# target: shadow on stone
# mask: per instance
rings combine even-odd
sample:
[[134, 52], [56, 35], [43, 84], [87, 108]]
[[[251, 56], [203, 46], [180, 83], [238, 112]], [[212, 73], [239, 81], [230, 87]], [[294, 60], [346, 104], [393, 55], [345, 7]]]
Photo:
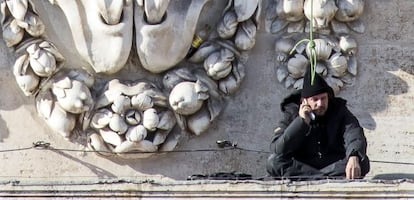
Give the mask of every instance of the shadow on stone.
[[4, 139], [8, 137], [9, 135], [9, 129], [8, 131], [7, 125], [3, 118], [0, 115], [0, 143], [4, 141]]
[[56, 149], [50, 148], [51, 151], [56, 153], [73, 161], [81, 164], [85, 166], [91, 170], [94, 174], [100, 178], [116, 178], [117, 176], [104, 169], [91, 164], [81, 160], [75, 157], [60, 150]]

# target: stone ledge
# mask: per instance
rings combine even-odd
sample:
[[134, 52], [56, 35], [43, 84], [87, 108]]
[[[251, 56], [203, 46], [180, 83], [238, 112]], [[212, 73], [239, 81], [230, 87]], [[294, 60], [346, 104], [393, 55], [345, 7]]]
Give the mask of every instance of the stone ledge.
[[210, 199], [217, 199], [238, 198], [236, 199], [297, 198], [338, 199], [347, 198], [370, 199], [397, 198], [409, 199], [414, 198], [414, 181], [405, 179], [397, 180], [359, 180], [355, 181], [339, 180], [303, 181], [296, 182], [287, 180], [279, 181], [265, 181], [245, 180], [241, 181], [233, 180], [200, 180], [192, 181], [156, 180], [146, 179], [144, 180], [109, 179], [105, 180], [91, 180], [75, 181], [65, 180], [43, 181], [19, 180], [11, 181], [2, 181], [0, 184], [0, 197], [29, 198], [29, 197], [38, 198], [46, 198], [50, 197], [59, 198], [107, 198], [111, 197], [122, 198], [138, 197], [142, 199], [152, 199], [156, 198], [163, 199], [182, 199], [187, 198]]

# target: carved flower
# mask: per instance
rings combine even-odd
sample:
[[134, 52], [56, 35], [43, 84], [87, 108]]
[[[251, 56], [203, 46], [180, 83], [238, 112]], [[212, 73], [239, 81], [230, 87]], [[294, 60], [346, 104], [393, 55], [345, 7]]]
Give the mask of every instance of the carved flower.
[[17, 25], [17, 21], [14, 19], [8, 21], [4, 24], [3, 31], [3, 38], [5, 41], [7, 46], [10, 47], [11, 47], [17, 44], [22, 41], [24, 35], [24, 31], [21, 27]]
[[198, 111], [201, 107], [203, 103], [203, 100], [205, 100], [209, 97], [207, 91], [208, 93], [208, 88], [199, 81], [197, 83], [185, 81], [180, 83], [174, 87], [170, 94], [169, 102], [174, 111], [180, 114], [185, 115], [189, 115], [194, 113]]
[[13, 69], [13, 73], [19, 86], [26, 96], [29, 96], [33, 94], [38, 87], [40, 80], [40, 79], [32, 70], [29, 66], [28, 56], [25, 54], [18, 58], [15, 63]]
[[226, 39], [228, 39], [232, 37], [236, 32], [238, 24], [237, 17], [236, 13], [233, 11], [227, 11], [223, 17], [223, 20], [221, 20], [217, 27], [217, 32], [221, 38]]
[[231, 71], [231, 63], [234, 59], [234, 53], [229, 50], [225, 48], [224, 48], [219, 52], [215, 52], [210, 55], [205, 61], [204, 63], [204, 67], [207, 72], [207, 74], [211, 77], [216, 80], [218, 80], [227, 76]]
[[289, 59], [287, 66], [287, 68], [289, 72], [291, 77], [295, 78], [299, 78], [303, 76], [305, 74], [306, 70], [309, 65], [309, 62], [307, 58], [301, 54], [296, 54], [294, 58]]
[[335, 19], [342, 22], [349, 22], [354, 20], [358, 18], [362, 15], [364, 8], [364, 0], [340, 0], [342, 1], [337, 1], [338, 11], [336, 12]]
[[82, 82], [75, 80], [71, 80], [67, 77], [62, 79], [55, 82], [52, 89], [54, 95], [56, 96], [60, 106], [69, 112], [77, 114], [87, 111], [92, 107], [93, 102], [91, 94], [88, 87]]
[[239, 28], [236, 34], [235, 43], [236, 47], [241, 50], [249, 50], [254, 47], [256, 41], [255, 40], [257, 30], [256, 26], [252, 20], [248, 20], [241, 23]]
[[43, 77], [47, 77], [51, 75], [56, 71], [57, 65], [57, 61], [63, 60], [62, 57], [57, 51], [53, 45], [48, 42], [43, 42], [39, 44], [32, 44], [25, 50], [29, 53], [30, 65], [35, 73], [40, 76]]
[[346, 72], [348, 67], [347, 64], [347, 59], [339, 53], [335, 53], [337, 54], [332, 55], [328, 63], [328, 67], [330, 71], [329, 71], [333, 76], [340, 77], [344, 76]]
[[313, 14], [314, 26], [318, 28], [324, 28], [328, 26], [332, 19], [333, 19], [338, 8], [333, 0], [305, 0], [304, 7], [304, 12], [306, 17], [310, 20], [312, 19], [311, 12], [312, 5], [313, 7]]
[[[314, 39], [314, 41], [315, 47], [314, 47], [317, 61], [318, 60], [324, 60], [328, 59], [331, 54], [332, 50], [332, 47], [323, 39]], [[310, 56], [311, 58], [311, 51], [309, 46], [310, 44], [309, 42], [306, 49], [306, 53], [309, 59]]]
[[293, 22], [298, 21], [304, 18], [303, 10], [303, 6], [304, 0], [282, 0], [277, 4], [276, 11], [277, 15], [282, 18], [288, 21], [292, 21]]

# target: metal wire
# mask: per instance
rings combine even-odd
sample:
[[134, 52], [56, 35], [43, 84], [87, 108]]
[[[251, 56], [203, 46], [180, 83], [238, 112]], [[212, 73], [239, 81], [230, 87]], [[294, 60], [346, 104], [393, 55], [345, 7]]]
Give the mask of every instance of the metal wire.
[[[153, 154], [176, 153], [182, 153], [203, 152], [216, 152], [233, 150], [237, 150], [246, 152], [250, 152], [262, 154], [270, 154], [271, 152], [263, 150], [258, 150], [239, 147], [236, 143], [230, 141], [224, 140], [219, 140], [216, 142], [219, 148], [196, 149], [186, 150], [187, 149], [181, 150], [164, 151], [150, 152], [126, 152], [121, 154]], [[116, 155], [117, 153], [105, 151], [85, 150], [74, 149], [58, 148], [53, 147], [50, 142], [40, 141], [36, 141], [38, 142], [33, 142], [32, 146], [28, 147], [17, 148], [11, 149], [6, 149], [0, 150], [0, 153], [14, 152], [32, 150], [32, 149], [41, 150], [53, 150], [71, 152], [96, 153], [101, 153], [112, 154]], [[408, 165], [414, 165], [414, 163], [410, 162], [398, 162], [394, 161], [374, 160], [370, 160], [370, 162], [379, 163], [389, 164]]]

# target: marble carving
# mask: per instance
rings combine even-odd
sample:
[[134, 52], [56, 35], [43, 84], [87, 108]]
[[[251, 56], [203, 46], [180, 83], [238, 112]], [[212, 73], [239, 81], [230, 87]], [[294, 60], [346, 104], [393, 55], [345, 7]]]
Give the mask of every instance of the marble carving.
[[351, 82], [353, 76], [357, 75], [357, 57], [356, 59], [357, 45], [356, 41], [351, 35], [352, 32], [363, 33], [365, 28], [359, 18], [363, 13], [365, 0], [273, 0], [269, 4], [266, 11], [265, 26], [267, 31], [276, 34], [281, 34], [275, 43], [275, 52], [277, 67], [277, 78], [279, 82], [284, 83], [286, 88], [292, 87], [298, 89], [302, 88], [303, 80], [303, 76], [306, 70], [310, 66], [309, 59], [310, 55], [308, 43], [302, 43], [296, 46], [302, 39], [309, 39], [310, 25], [312, 21], [316, 57], [317, 61], [316, 68], [316, 72], [323, 76], [329, 85], [334, 89], [335, 93], [339, 93], [340, 89], [347, 83]]
[[[248, 51], [254, 47], [261, 6], [261, 0], [229, 0], [216, 12], [222, 15], [210, 36], [190, 58], [185, 58], [198, 28], [202, 25], [199, 19], [203, 16], [207, 5], [224, 3], [220, 0], [86, 0], [73, 1], [63, 0], [36, 1], [24, 0], [3, 0], [1, 4], [1, 19], [4, 41], [15, 53], [17, 58], [13, 67], [13, 72], [17, 84], [26, 96], [33, 96], [36, 100], [36, 107], [39, 115], [53, 131], [72, 141], [83, 141], [78, 138], [87, 138], [85, 146], [103, 156], [119, 156], [125, 158], [145, 158], [155, 153], [173, 150], [184, 134], [192, 134], [199, 135], [205, 132], [224, 107], [226, 97], [235, 93], [238, 89], [245, 76], [244, 68]], [[73, 41], [73, 51], [77, 57], [63, 55], [46, 33], [49, 29], [41, 19], [53, 21], [46, 12], [45, 5], [65, 17], [70, 38], [63, 41]], [[121, 72], [133, 68], [151, 75], [148, 80], [125, 78]], [[67, 66], [69, 59], [78, 59], [87, 64], [79, 66]], [[129, 60], [138, 56], [139, 63], [131, 67]], [[346, 13], [342, 13], [342, 17], [346, 19]]]

